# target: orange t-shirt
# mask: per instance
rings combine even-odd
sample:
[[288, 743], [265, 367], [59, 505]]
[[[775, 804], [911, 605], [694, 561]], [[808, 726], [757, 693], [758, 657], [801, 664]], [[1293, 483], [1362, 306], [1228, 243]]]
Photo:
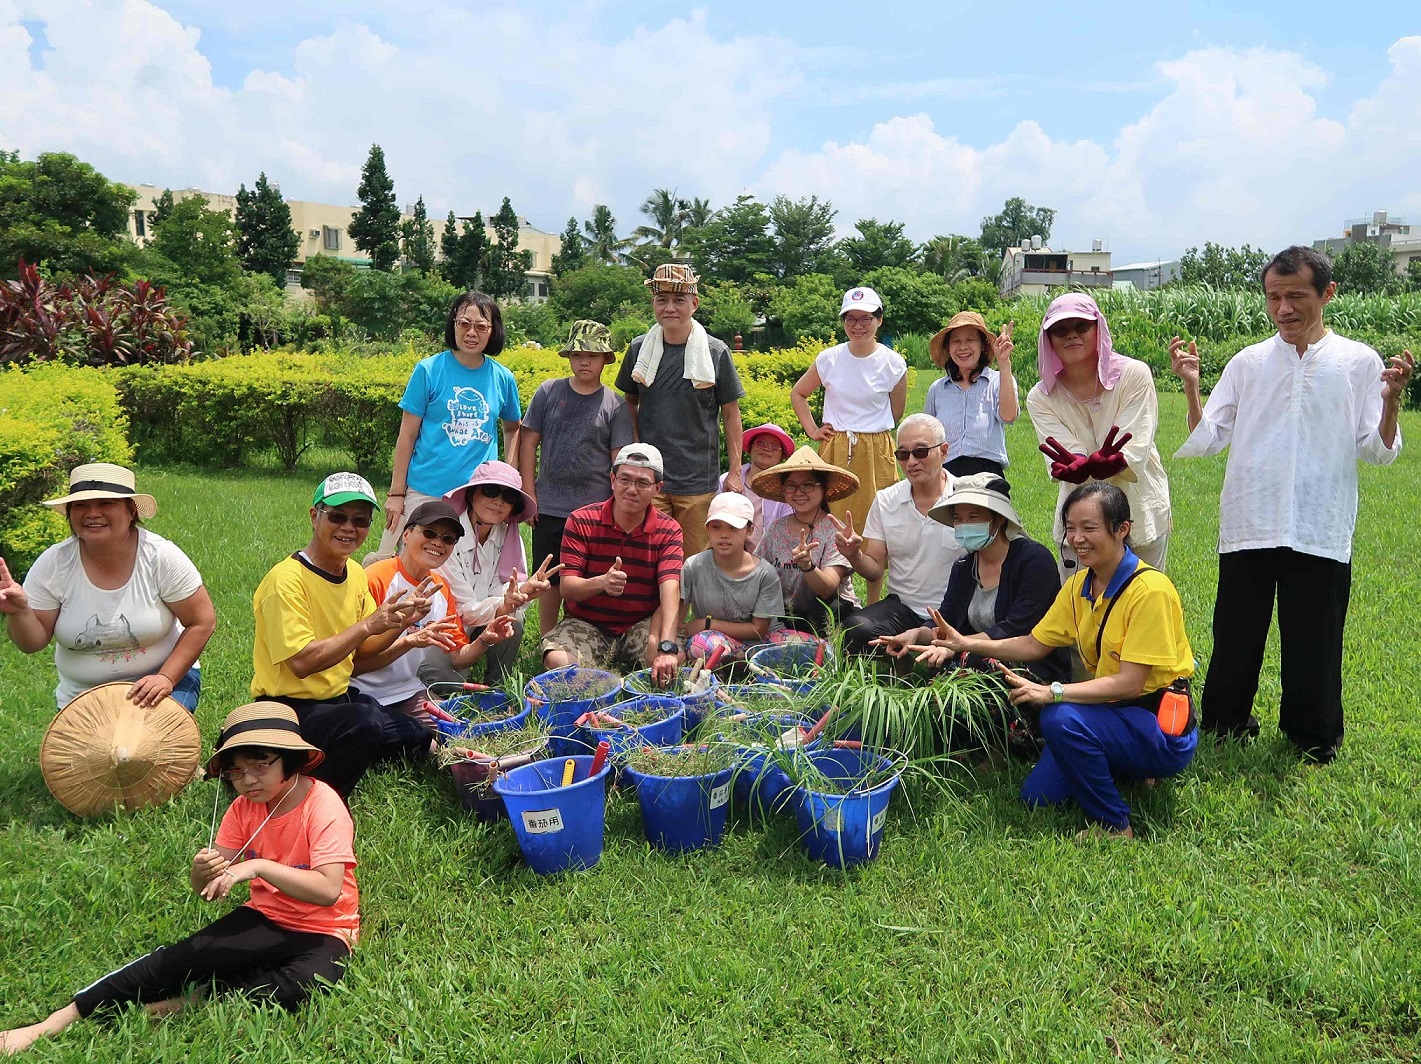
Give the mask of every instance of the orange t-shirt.
[[237, 854], [237, 860], [264, 858], [296, 869], [310, 869], [337, 862], [346, 865], [340, 895], [334, 906], [322, 906], [292, 898], [258, 877], [250, 881], [250, 899], [248, 903], [281, 927], [292, 931], [328, 934], [341, 939], [353, 948], [359, 933], [359, 897], [354, 871], [355, 866], [353, 821], [344, 803], [329, 785], [313, 779], [311, 790], [298, 806], [274, 817], [251, 839], [268, 814], [268, 808], [238, 795], [225, 814], [215, 840], [217, 846], [232, 850], [251, 840], [244, 853]]

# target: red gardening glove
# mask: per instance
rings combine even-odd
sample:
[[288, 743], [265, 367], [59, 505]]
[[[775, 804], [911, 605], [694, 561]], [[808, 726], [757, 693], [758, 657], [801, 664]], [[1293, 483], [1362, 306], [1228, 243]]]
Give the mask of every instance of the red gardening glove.
[[1053, 437], [1048, 437], [1046, 443], [1039, 445], [1039, 450], [1051, 460], [1050, 474], [1053, 479], [1075, 484], [1082, 484], [1090, 475], [1087, 469], [1088, 458], [1084, 455], [1079, 455], [1069, 451]]
[[1112, 426], [1107, 435], [1101, 448], [1089, 456], [1086, 461], [1086, 470], [1090, 477], [1099, 480], [1107, 480], [1119, 474], [1129, 466], [1121, 451], [1132, 438], [1132, 434], [1128, 432], [1119, 435], [1119, 426]]

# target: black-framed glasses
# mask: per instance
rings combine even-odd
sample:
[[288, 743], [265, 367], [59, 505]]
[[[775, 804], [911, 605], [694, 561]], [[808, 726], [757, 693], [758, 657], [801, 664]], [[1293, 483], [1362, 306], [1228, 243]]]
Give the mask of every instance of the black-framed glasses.
[[254, 763], [245, 768], [233, 768], [220, 772], [221, 778], [230, 783], [235, 784], [244, 778], [250, 778], [257, 781], [279, 763], [280, 758], [273, 758], [268, 760]]
[[446, 532], [440, 532], [430, 527], [424, 526], [416, 526], [423, 535], [426, 540], [438, 540], [444, 544], [449, 546], [453, 546], [458, 542], [459, 536], [455, 534]]
[[493, 484], [481, 484], [478, 490], [483, 497], [491, 499], [500, 499], [512, 506], [520, 505], [522, 497], [520, 492], [514, 489]]
[[910, 457], [917, 460], [922, 460], [943, 445], [939, 444], [930, 446], [920, 446], [910, 449], [899, 448], [894, 451], [895, 458], [900, 462], [906, 462]]
[[810, 492], [816, 488], [823, 487], [817, 479], [816, 479], [795, 483], [785, 481], [782, 485], [783, 494], [801, 494]]
[[367, 529], [372, 525], [372, 516], [360, 514], [352, 514], [345, 511], [330, 508], [322, 504], [319, 508], [330, 522], [338, 526], [349, 524], [356, 528]]

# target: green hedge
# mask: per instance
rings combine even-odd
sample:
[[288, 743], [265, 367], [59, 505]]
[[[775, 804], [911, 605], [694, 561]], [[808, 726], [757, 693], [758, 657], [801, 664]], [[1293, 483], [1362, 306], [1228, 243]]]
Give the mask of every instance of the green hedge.
[[127, 437], [128, 420], [119, 403], [111, 375], [101, 370], [47, 363], [24, 370], [13, 368], [0, 372], [0, 553], [18, 579], [44, 549], [68, 534], [62, 517], [37, 504], [42, 500], [60, 495], [74, 465], [102, 460], [126, 465], [133, 458]]

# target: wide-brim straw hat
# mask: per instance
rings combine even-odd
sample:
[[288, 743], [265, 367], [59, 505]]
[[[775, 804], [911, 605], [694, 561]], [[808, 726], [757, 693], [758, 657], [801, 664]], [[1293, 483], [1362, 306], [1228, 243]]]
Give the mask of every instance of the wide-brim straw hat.
[[244, 747], [255, 747], [288, 752], [306, 752], [307, 760], [301, 771], [306, 771], [320, 764], [324, 759], [324, 753], [301, 737], [298, 718], [290, 707], [274, 701], [259, 701], [238, 707], [227, 716], [219, 733], [216, 746], [205, 767], [209, 778], [216, 777], [221, 772], [220, 756], [228, 751]]
[[125, 499], [134, 502], [140, 519], [150, 519], [157, 514], [157, 503], [153, 496], [136, 492], [134, 472], [124, 467], [109, 463], [90, 463], [77, 466], [70, 473], [68, 494], [60, 498], [44, 501], [43, 505], [62, 512], [69, 503], [100, 499]]
[[1008, 483], [997, 473], [983, 472], [954, 478], [952, 490], [948, 497], [928, 511], [928, 516], [939, 523], [951, 526], [950, 509], [957, 505], [977, 505], [1005, 518], [1010, 531], [1022, 532], [1021, 520], [1010, 499]]
[[169, 696], [148, 709], [126, 698], [132, 686], [129, 682], [114, 682], [86, 690], [69, 702], [51, 722], [42, 742], [39, 760], [44, 780], [57, 802], [78, 816], [91, 816], [120, 806], [130, 811], [161, 803], [182, 790], [198, 773], [202, 735], [191, 713]]
[[751, 488], [760, 498], [784, 502], [782, 477], [787, 474], [802, 471], [828, 473], [828, 482], [825, 488], [825, 501], [832, 501], [853, 495], [859, 489], [859, 480], [856, 475], [840, 467], [825, 462], [812, 447], [805, 445], [798, 448], [786, 461], [755, 474], [751, 480]]
[[990, 362], [995, 362], [995, 345], [998, 338], [987, 325], [982, 315], [974, 311], [962, 311], [957, 314], [936, 334], [929, 340], [929, 353], [935, 365], [945, 368], [950, 358], [948, 347], [949, 336], [953, 330], [965, 327], [976, 329], [982, 336], [984, 341], [984, 350]]

